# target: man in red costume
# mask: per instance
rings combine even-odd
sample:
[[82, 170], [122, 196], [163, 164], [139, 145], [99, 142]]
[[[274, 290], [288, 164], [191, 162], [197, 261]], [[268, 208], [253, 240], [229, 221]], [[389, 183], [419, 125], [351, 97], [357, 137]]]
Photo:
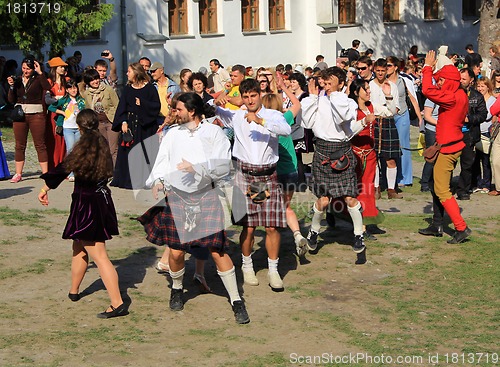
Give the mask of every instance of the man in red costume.
[[[468, 110], [468, 96], [460, 86], [460, 74], [457, 68], [451, 64], [445, 66], [433, 75], [433, 69], [436, 62], [436, 56], [434, 51], [429, 51], [426, 56], [424, 68], [422, 70], [422, 91], [427, 98], [440, 106], [436, 128], [436, 142], [441, 145], [440, 153], [434, 164], [431, 190], [433, 198], [433, 208], [434, 212], [431, 226], [419, 230], [420, 234], [441, 237], [443, 232], [443, 217], [445, 209], [455, 228], [455, 233], [447, 242], [451, 244], [462, 243], [472, 233], [460, 213], [460, 209], [456, 200], [453, 196], [450, 189], [450, 182], [453, 171], [464, 147], [462, 129]], [[433, 77], [436, 82], [435, 86], [432, 82]]]

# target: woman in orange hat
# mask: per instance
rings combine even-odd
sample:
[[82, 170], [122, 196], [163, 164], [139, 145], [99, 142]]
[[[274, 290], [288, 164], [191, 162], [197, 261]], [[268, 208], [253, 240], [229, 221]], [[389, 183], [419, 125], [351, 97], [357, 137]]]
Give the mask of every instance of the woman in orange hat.
[[[59, 57], [54, 57], [47, 62], [50, 68], [48, 80], [51, 88], [46, 94], [45, 101], [47, 105], [51, 105], [66, 94], [66, 82], [68, 78], [66, 76], [68, 64]], [[65, 143], [63, 136], [56, 134], [56, 120], [57, 114], [52, 112], [48, 112], [47, 117], [46, 140], [46, 144], [49, 161], [49, 169], [53, 168], [63, 161], [66, 151]]]

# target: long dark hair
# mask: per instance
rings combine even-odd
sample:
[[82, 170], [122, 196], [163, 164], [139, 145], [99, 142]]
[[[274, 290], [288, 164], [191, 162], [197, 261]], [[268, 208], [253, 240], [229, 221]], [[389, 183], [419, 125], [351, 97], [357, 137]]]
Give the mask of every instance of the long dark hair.
[[214, 108], [207, 104], [203, 102], [202, 98], [197, 94], [193, 92], [187, 92], [180, 95], [177, 100], [183, 103], [188, 111], [193, 112], [195, 116], [201, 119], [215, 116], [215, 112]]
[[[349, 93], [348, 97], [352, 99], [357, 103], [358, 103], [360, 89], [362, 89], [366, 90], [366, 87], [368, 83], [366, 80], [362, 79], [354, 79], [351, 83], [349, 89]], [[367, 105], [370, 103], [368, 102], [365, 104]]]
[[97, 113], [90, 109], [84, 109], [78, 113], [76, 121], [81, 133], [81, 137], [64, 160], [65, 170], [74, 172], [77, 178], [87, 181], [96, 182], [109, 179], [113, 174], [113, 164], [111, 155], [107, 141], [98, 131], [99, 121]]

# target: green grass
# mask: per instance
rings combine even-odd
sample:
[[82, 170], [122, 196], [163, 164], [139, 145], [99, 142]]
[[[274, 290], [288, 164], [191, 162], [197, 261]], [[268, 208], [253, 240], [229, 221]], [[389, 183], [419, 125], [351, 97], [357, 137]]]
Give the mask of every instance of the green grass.
[[24, 213], [17, 209], [13, 209], [3, 206], [5, 207], [0, 207], [0, 220], [3, 225], [10, 226], [19, 226], [23, 225], [32, 226], [38, 224], [43, 217], [43, 215], [36, 213]]

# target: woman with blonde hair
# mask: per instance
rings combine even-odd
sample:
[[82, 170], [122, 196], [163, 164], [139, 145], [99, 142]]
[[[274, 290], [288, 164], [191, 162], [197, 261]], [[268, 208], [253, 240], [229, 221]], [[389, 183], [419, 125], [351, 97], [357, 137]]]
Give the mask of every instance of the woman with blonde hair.
[[[153, 165], [156, 155], [150, 152], [157, 152], [157, 146], [151, 146], [155, 143], [158, 144], [158, 139], [147, 139], [156, 134], [158, 127], [157, 120], [161, 105], [158, 93], [155, 87], [149, 82], [149, 78], [141, 64], [137, 62], [129, 65], [127, 73], [128, 83], [124, 88], [113, 121], [112, 130], [122, 133], [119, 139], [119, 144], [113, 179], [110, 185], [127, 189], [134, 189], [133, 184], [141, 189], [149, 174], [149, 167]], [[136, 157], [137, 161], [133, 167], [129, 167], [129, 153], [137, 144], [141, 145], [142, 153]]]
[[[489, 78], [484, 77], [478, 80], [476, 84], [476, 89], [483, 95], [488, 112], [486, 120], [480, 124], [481, 137], [481, 141], [476, 144], [476, 157], [473, 166], [473, 177], [477, 177], [477, 188], [472, 192], [489, 193], [491, 186], [491, 177], [492, 175], [490, 159], [490, 128], [497, 119], [498, 118], [490, 113], [491, 106], [495, 103], [496, 99], [492, 94], [493, 86]], [[487, 142], [484, 145], [483, 142]]]

